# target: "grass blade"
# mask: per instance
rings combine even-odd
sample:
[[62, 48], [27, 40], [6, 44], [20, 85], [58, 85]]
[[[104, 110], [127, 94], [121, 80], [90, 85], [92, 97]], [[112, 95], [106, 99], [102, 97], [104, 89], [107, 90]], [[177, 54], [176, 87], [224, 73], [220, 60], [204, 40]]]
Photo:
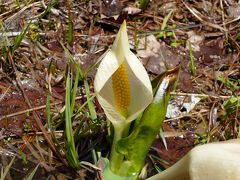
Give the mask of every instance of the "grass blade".
[[80, 163], [78, 159], [78, 154], [76, 150], [75, 145], [73, 133], [72, 126], [72, 115], [71, 100], [71, 98], [73, 102], [76, 99], [72, 99], [71, 96], [71, 86], [70, 71], [70, 67], [69, 69], [66, 81], [66, 86], [65, 105], [65, 122], [66, 130], [65, 128], [66, 138], [65, 144], [66, 152], [66, 157], [70, 166], [77, 169], [80, 169]]
[[[4, 170], [2, 169], [0, 180], [4, 180], [7, 175], [8, 172], [10, 171], [10, 169], [15, 159], [15, 156], [12, 158], [11, 162], [7, 165]], [[3, 171], [4, 171], [4, 172]], [[2, 173], [3, 172], [3, 173]]]
[[18, 35], [15, 39], [14, 45], [11, 47], [11, 51], [13, 55], [15, 51], [20, 45], [28, 30], [31, 24], [31, 22], [29, 22], [27, 26], [28, 27], [26, 27], [21, 31], [20, 35]]
[[91, 119], [93, 120], [97, 119], [97, 115], [94, 104], [91, 97], [90, 92], [89, 84], [88, 83], [86, 79], [84, 79], [84, 85], [85, 91], [87, 98], [88, 107], [90, 112]]
[[32, 180], [34, 175], [35, 175], [36, 172], [40, 164], [38, 164], [27, 178], [23, 178], [27, 180]]
[[196, 67], [194, 57], [192, 51], [192, 47], [190, 41], [189, 44], [189, 54], [191, 65], [191, 71], [193, 76], [196, 76]]

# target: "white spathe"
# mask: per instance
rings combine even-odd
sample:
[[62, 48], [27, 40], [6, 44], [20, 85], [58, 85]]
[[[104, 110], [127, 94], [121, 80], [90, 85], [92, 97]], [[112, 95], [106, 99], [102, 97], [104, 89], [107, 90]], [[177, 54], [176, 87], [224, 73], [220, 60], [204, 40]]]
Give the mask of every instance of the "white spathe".
[[[145, 69], [142, 64], [136, 56], [130, 51], [127, 33], [126, 23], [125, 20], [121, 26], [113, 45], [102, 60], [98, 68], [94, 83], [95, 92], [98, 100], [104, 111], [107, 117], [112, 123], [130, 122], [138, 117], [137, 116], [151, 103], [153, 97], [151, 83], [149, 79], [148, 75]], [[127, 108], [128, 112], [128, 116], [124, 117], [118, 110], [116, 106], [112, 84], [112, 76], [122, 63], [124, 63], [127, 69], [128, 73], [128, 77], [130, 89], [130, 100], [129, 104]]]
[[185, 156], [179, 161], [171, 167], [160, 173], [154, 176], [147, 179], [148, 180], [240, 180], [240, 140], [235, 138], [234, 140], [225, 141], [216, 143], [211, 143], [203, 145], [198, 146], [194, 148]]

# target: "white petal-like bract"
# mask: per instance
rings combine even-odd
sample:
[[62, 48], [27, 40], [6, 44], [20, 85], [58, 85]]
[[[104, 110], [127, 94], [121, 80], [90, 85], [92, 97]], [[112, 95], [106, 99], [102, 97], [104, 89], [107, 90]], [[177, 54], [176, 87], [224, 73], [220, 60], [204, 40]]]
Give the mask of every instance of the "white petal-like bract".
[[234, 139], [232, 140], [224, 141], [216, 143], [211, 143], [194, 147], [191, 151], [175, 164], [169, 168], [162, 172], [158, 174], [147, 179], [148, 180], [171, 180], [175, 179], [184, 180], [239, 180], [240, 176], [240, 139]]
[[[153, 97], [151, 83], [149, 79], [148, 75], [145, 69], [142, 64], [135, 55], [130, 51], [128, 39], [127, 34], [126, 23], [125, 20], [121, 26], [113, 45], [112, 49], [106, 54], [99, 66], [97, 73], [95, 77], [94, 85], [95, 91], [97, 98], [105, 113], [108, 119], [112, 122], [123, 122], [121, 121], [129, 122], [137, 118], [137, 117], [151, 102]], [[120, 111], [124, 108], [124, 113]]]

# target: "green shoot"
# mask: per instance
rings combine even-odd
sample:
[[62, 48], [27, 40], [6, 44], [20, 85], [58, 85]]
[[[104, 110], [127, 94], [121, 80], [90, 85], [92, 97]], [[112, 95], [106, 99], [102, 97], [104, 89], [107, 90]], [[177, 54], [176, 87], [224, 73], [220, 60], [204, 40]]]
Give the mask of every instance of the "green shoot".
[[52, 8], [58, 4], [58, 1], [57, 0], [54, 0], [50, 1], [50, 2], [44, 12], [44, 14], [43, 12], [39, 18], [41, 18], [47, 14], [51, 12]]
[[21, 9], [21, 5], [19, 0], [15, 0], [16, 4], [18, 7], [19, 8]]
[[223, 105], [224, 105], [224, 108], [227, 113], [226, 115], [228, 116], [234, 113], [238, 110], [239, 107], [240, 109], [240, 98], [238, 97], [234, 97], [234, 96], [225, 101]]
[[[81, 68], [77, 62], [76, 62], [71, 54], [65, 46], [61, 43], [62, 46], [64, 50], [68, 56], [70, 60], [70, 65], [68, 71], [66, 82], [66, 105], [65, 109], [66, 131], [66, 136], [67, 140], [66, 145], [67, 153], [66, 153], [69, 164], [73, 167], [77, 169], [81, 168], [80, 167], [80, 163], [78, 160], [78, 155], [75, 146], [75, 142], [78, 142], [79, 138], [80, 128], [81, 130], [82, 123], [80, 123], [75, 132], [75, 135], [73, 135], [72, 124], [72, 120], [74, 113], [75, 104], [75, 100], [77, 92], [78, 82], [81, 79], [84, 83], [85, 92], [87, 97], [87, 101], [79, 108], [78, 109], [77, 114], [80, 112], [83, 107], [87, 104], [89, 109], [91, 119], [96, 121], [97, 117], [97, 116], [95, 108], [93, 101], [94, 96], [91, 96], [90, 91], [89, 85]], [[74, 84], [72, 85], [73, 80], [72, 73], [70, 78], [71, 66], [72, 64], [76, 71], [74, 79]]]
[[227, 87], [231, 89], [231, 90], [235, 92], [236, 91], [240, 91], [240, 79], [237, 79], [226, 77], [222, 75], [221, 75], [217, 77], [217, 80], [221, 82]]
[[85, 91], [87, 98], [87, 102], [90, 113], [91, 119], [93, 120], [97, 119], [97, 117], [94, 104], [91, 97], [90, 92], [89, 86], [87, 81], [85, 77], [86, 76], [84, 72], [83, 72], [81, 68], [74, 59], [73, 57], [66, 47], [61, 43], [61, 44], [64, 49], [64, 50], [67, 54], [71, 62], [74, 64], [75, 68], [79, 71], [79, 75], [80, 75], [79, 79], [84, 81], [84, 85]]
[[139, 8], [143, 10], [145, 10], [147, 7], [149, 3], [149, 0], [137, 0], [138, 4], [139, 4]]
[[20, 35], [18, 35], [15, 39], [14, 45], [11, 47], [11, 52], [13, 55], [15, 51], [20, 45], [28, 30], [31, 24], [31, 22], [29, 23], [28, 24], [21, 32]]
[[38, 168], [40, 164], [38, 164], [31, 173], [28, 177], [24, 178], [24, 179], [28, 180], [32, 180], [34, 176], [35, 175]]
[[68, 19], [68, 24], [67, 28], [68, 26], [67, 33], [67, 40], [68, 44], [72, 44], [74, 40], [74, 37], [73, 30], [74, 32], [73, 27], [73, 22], [70, 16]]
[[[166, 33], [166, 32], [162, 31], [167, 27], [167, 24], [171, 16], [173, 11], [170, 11], [166, 17], [165, 15], [163, 22], [161, 26], [161, 33], [160, 31], [157, 37], [159, 38], [160, 37], [166, 38]], [[167, 32], [168, 33], [171, 33], [172, 35], [172, 32]]]
[[[73, 94], [74, 93], [76, 93], [76, 89], [74, 89], [73, 88], [73, 93], [70, 92], [72, 91], [72, 83], [73, 79], [70, 76], [71, 71], [69, 66], [66, 82], [66, 86], [65, 105], [65, 122], [66, 130], [65, 128], [66, 138], [65, 144], [66, 152], [66, 157], [70, 166], [76, 169], [80, 169], [80, 163], [78, 159], [78, 154], [76, 149], [75, 144], [73, 133], [72, 124], [73, 110], [75, 102], [75, 98], [76, 94]], [[74, 88], [76, 88], [78, 86], [74, 84]], [[78, 82], [78, 79], [75, 79], [75, 82]], [[77, 73], [79, 73], [78, 70]]]
[[87, 98], [88, 107], [90, 112], [90, 115], [92, 120], [96, 120], [97, 119], [97, 115], [93, 101], [91, 99], [90, 90], [89, 85], [86, 79], [84, 79], [84, 83], [85, 91]]
[[61, 149], [61, 148], [60, 144], [55, 135], [54, 130], [55, 130], [52, 125], [52, 118], [50, 104], [50, 95], [47, 96], [46, 105], [46, 113], [47, 119], [48, 131], [50, 131], [51, 135], [52, 138], [54, 142], [55, 142], [57, 146], [57, 150]]
[[191, 65], [191, 71], [193, 76], [196, 76], [196, 69], [194, 56], [193, 56], [191, 43], [189, 41], [189, 54]]

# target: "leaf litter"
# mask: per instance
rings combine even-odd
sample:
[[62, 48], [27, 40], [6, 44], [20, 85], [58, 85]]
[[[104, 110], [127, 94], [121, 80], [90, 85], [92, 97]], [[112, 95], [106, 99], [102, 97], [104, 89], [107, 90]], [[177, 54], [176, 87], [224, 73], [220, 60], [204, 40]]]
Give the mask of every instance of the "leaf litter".
[[[157, 173], [158, 168], [165, 169], [177, 161], [196, 145], [216, 141], [226, 140], [239, 137], [239, 117], [240, 75], [239, 46], [240, 41], [239, 28], [239, 4], [234, 1], [188, 1], [150, 1], [147, 7], [142, 10], [137, 4], [132, 1], [115, 0], [111, 1], [99, 1], [95, 0], [67, 2], [35, 1], [9, 1], [1, 0], [0, 5], [0, 48], [1, 55], [0, 82], [0, 113], [1, 157], [1, 164], [10, 164], [11, 159], [16, 156], [15, 162], [9, 169], [8, 177], [15, 179], [24, 178], [38, 167], [35, 174], [36, 177], [53, 177], [57, 178], [54, 172], [60, 172], [61, 178], [94, 178], [97, 171], [92, 167], [85, 167], [77, 172], [70, 169], [66, 170], [64, 162], [52, 153], [34, 116], [35, 111], [42, 124], [46, 126], [46, 96], [51, 93], [51, 110], [55, 133], [60, 145], [60, 154], [65, 155], [62, 151], [64, 128], [62, 121], [64, 108], [65, 84], [66, 72], [69, 58], [60, 43], [63, 42], [86, 74], [90, 87], [91, 93], [93, 93], [92, 83], [96, 70], [96, 64], [103, 53], [109, 48], [123, 19], [127, 19], [129, 35], [132, 44], [131, 48], [141, 60], [152, 78], [168, 69], [180, 64], [181, 70], [178, 83], [169, 106], [171, 111], [176, 110], [175, 115], [166, 118], [163, 129], [167, 144], [168, 150], [166, 150], [161, 138], [157, 137], [150, 151], [147, 159], [149, 176]], [[73, 123], [75, 132], [79, 124], [82, 124], [79, 134], [78, 149], [80, 160], [91, 162], [94, 166], [92, 150], [100, 149], [103, 157], [109, 153], [109, 139], [105, 138], [107, 132], [104, 114], [96, 101], [95, 103], [99, 120], [91, 122], [88, 110], [84, 105], [86, 101], [85, 90], [81, 81], [77, 94], [77, 106], [83, 106], [76, 118]], [[16, 41], [16, 36], [31, 22], [26, 35], [13, 54], [9, 54]], [[66, 44], [71, 35], [69, 20], [73, 21], [73, 43]], [[9, 55], [13, 55], [15, 70], [10, 60]], [[195, 68], [190, 64], [190, 53], [194, 64]], [[23, 94], [24, 92], [30, 102], [31, 108]], [[191, 67], [196, 69], [196, 74], [192, 74]], [[22, 91], [17, 82], [22, 84]], [[24, 163], [27, 158], [28, 164]]]

